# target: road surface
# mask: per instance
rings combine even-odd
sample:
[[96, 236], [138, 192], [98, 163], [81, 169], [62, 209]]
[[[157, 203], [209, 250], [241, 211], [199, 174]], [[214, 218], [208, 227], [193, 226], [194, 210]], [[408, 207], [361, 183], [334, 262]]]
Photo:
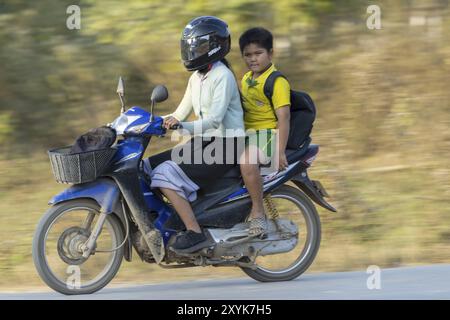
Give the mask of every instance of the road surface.
[[[377, 279], [374, 273], [368, 274], [365, 270], [361, 271], [329, 273], [315, 273], [305, 274], [293, 281], [273, 283], [259, 283], [250, 278], [223, 279], [219, 280], [203, 280], [184, 282], [141, 285], [132, 285], [125, 287], [108, 286], [97, 293], [87, 296], [65, 296], [52, 291], [40, 292], [18, 292], [12, 293], [4, 292], [0, 293], [0, 299], [24, 299], [28, 300], [43, 299], [89, 299], [124, 300], [128, 299], [149, 300], [194, 300], [199, 299], [226, 300], [230, 299], [255, 300], [271, 300], [324, 299], [328, 300], [357, 299], [450, 299], [450, 265], [445, 264], [427, 266], [405, 267], [389, 269], [381, 269]], [[368, 290], [368, 285], [373, 288]]]

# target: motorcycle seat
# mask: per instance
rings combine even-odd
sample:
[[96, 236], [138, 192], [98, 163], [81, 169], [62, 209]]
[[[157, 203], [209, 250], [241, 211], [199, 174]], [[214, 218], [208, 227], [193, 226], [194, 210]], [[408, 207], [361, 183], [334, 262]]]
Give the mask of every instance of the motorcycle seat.
[[314, 155], [318, 153], [319, 146], [314, 144], [309, 144], [309, 142], [306, 146], [302, 146], [302, 147], [296, 150], [292, 149], [288, 149], [286, 150], [286, 154], [288, 162], [288, 164], [291, 164], [310, 156], [310, 155]]
[[[227, 195], [240, 189], [242, 181], [240, 166], [235, 166], [219, 179], [207, 190], [200, 190], [198, 193], [198, 199], [191, 204], [194, 209], [194, 212], [200, 212], [223, 198]], [[286, 154], [289, 165], [302, 159], [305, 155], [316, 154], [318, 149], [318, 145], [310, 145], [311, 139], [309, 137], [299, 149], [287, 149]]]
[[[313, 153], [317, 153], [318, 145], [310, 144], [311, 140], [309, 137], [302, 146], [298, 149], [286, 149], [286, 153], [288, 164], [294, 163], [300, 160], [307, 154]], [[241, 173], [238, 165], [227, 172], [222, 178], [225, 179], [233, 179], [233, 178], [237, 179], [241, 178]]]

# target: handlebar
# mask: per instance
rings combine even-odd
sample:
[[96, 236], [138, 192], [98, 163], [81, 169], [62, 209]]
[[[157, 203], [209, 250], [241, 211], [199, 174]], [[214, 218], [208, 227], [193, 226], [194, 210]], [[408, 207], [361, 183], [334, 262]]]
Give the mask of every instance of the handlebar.
[[181, 125], [177, 124], [172, 126], [168, 129], [172, 130], [176, 130], [180, 128], [180, 126]]
[[[176, 130], [180, 128], [181, 127], [180, 124], [175, 124], [177, 125], [174, 125], [170, 127], [169, 126], [169, 130]], [[163, 128], [165, 128], [163, 122], [161, 125], [161, 128], [165, 129]]]

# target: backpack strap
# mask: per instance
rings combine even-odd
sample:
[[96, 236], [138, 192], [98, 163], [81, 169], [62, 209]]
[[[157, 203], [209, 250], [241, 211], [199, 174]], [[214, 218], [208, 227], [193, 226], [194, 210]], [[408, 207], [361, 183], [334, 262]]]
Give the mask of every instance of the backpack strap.
[[282, 77], [286, 79], [286, 78], [280, 71], [276, 70], [269, 75], [265, 82], [264, 87], [264, 92], [265, 96], [269, 99], [270, 103], [271, 106], [275, 114], [275, 112], [272, 99], [274, 90], [274, 87], [275, 81], [278, 77]]

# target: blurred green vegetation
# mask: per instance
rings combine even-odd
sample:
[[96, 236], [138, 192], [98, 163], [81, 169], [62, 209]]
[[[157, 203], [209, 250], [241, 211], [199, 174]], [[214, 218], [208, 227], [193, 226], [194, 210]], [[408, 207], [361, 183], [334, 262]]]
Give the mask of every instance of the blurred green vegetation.
[[[312, 138], [322, 148], [309, 175], [323, 183], [340, 213], [332, 214], [320, 209], [323, 228], [322, 247], [310, 271], [323, 271], [361, 269], [373, 264], [383, 267], [411, 264], [450, 262], [449, 200], [450, 192], [450, 78], [450, 11], [448, 1], [380, 1], [382, 30], [369, 30], [366, 25], [368, 1], [289, 0], [169, 1], [152, 0], [104, 1], [9, 0], [0, 2], [0, 244], [0, 286], [8, 287], [40, 284], [31, 261], [31, 244], [34, 228], [52, 196], [67, 187], [54, 182], [46, 153], [49, 148], [71, 144], [77, 136], [91, 128], [110, 122], [118, 115], [120, 108], [115, 91], [118, 75], [125, 77], [127, 105], [147, 106], [151, 89], [158, 83], [169, 87], [170, 99], [157, 107], [157, 112], [163, 114], [173, 110], [182, 96], [189, 76], [180, 62], [179, 37], [185, 24], [197, 15], [217, 15], [228, 22], [232, 33], [232, 51], [228, 57], [238, 78], [246, 71], [236, 44], [240, 33], [253, 26], [263, 26], [273, 31], [275, 39], [275, 64], [289, 78], [292, 87], [309, 92], [316, 101], [318, 116]], [[137, 260], [124, 265], [115, 282], [135, 280], [149, 282], [180, 278], [241, 275], [240, 271], [229, 269], [161, 270]], [[77, 3], [81, 9], [81, 30], [68, 30], [66, 7]], [[155, 139], [147, 153], [171, 147], [170, 139]]]

